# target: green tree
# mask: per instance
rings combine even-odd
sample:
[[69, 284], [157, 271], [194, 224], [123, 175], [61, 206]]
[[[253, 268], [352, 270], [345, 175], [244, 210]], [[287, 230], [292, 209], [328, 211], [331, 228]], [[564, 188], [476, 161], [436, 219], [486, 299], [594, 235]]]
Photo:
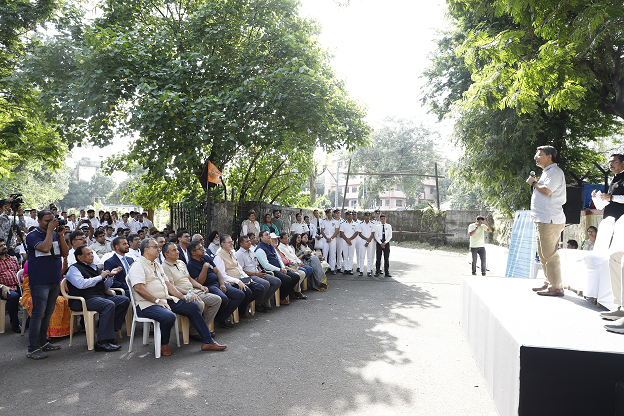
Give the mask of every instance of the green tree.
[[[492, 63], [488, 56], [480, 55], [471, 59], [458, 54], [466, 43], [467, 36], [476, 31], [495, 32], [512, 27], [515, 23], [509, 17], [478, 13], [468, 7], [460, 11], [451, 7], [454, 26], [438, 43], [438, 49], [432, 57], [432, 64], [425, 74], [428, 79], [429, 90], [424, 99], [440, 117], [451, 116], [455, 119], [454, 141], [462, 150], [462, 156], [450, 172], [454, 178], [453, 189], [468, 192], [472, 189], [480, 196], [483, 206], [498, 208], [508, 213], [514, 210], [528, 207], [530, 198], [525, 182], [530, 170], [537, 170], [531, 158], [537, 146], [551, 143], [559, 152], [561, 165], [570, 180], [569, 172], [581, 175], [590, 172], [588, 180], [598, 179], [593, 163], [604, 161], [604, 157], [595, 149], [596, 142], [619, 131], [620, 126], [613, 116], [599, 110], [596, 97], [587, 96], [579, 109], [557, 110], [550, 108], [546, 101], [539, 102], [531, 115], [514, 108], [502, 106], [495, 96], [491, 96], [486, 105], [477, 106], [465, 105], [464, 98], [468, 90], [475, 85], [475, 73], [479, 73]], [[533, 38], [534, 46], [539, 45], [539, 40]]]
[[[359, 148], [351, 152], [352, 164], [352, 171], [361, 172], [384, 173], [398, 173], [433, 174], [436, 157], [434, 149], [435, 140], [439, 140], [438, 134], [430, 131], [423, 126], [411, 120], [396, 118], [386, 118], [381, 127], [372, 134], [372, 143], [368, 146]], [[422, 190], [423, 177], [413, 176], [389, 176], [374, 176], [366, 177], [366, 195], [362, 194], [360, 199], [363, 206], [371, 206], [372, 202], [384, 191], [399, 187], [409, 198], [417, 198]]]
[[[42, 162], [44, 170], [48, 168], [58, 169], [62, 167], [65, 145], [60, 141], [53, 124], [48, 123], [45, 118], [43, 108], [38, 98], [38, 91], [31, 83], [15, 81], [22, 76], [23, 59], [27, 51], [33, 46], [31, 33], [39, 24], [50, 18], [56, 5], [55, 0], [1, 0], [0, 5], [1, 22], [0, 27], [0, 178], [10, 176], [24, 168], [30, 173], [39, 171]], [[35, 165], [25, 166], [33, 161]]]
[[[298, 2], [293, 0], [183, 0], [176, 2], [161, 0], [109, 0], [102, 2], [103, 15], [91, 25], [60, 34], [33, 54], [30, 67], [33, 74], [41, 73], [43, 67], [48, 78], [38, 77], [43, 99], [52, 109], [50, 114], [63, 120], [67, 133], [84, 132], [87, 140], [97, 144], [107, 144], [115, 131], [140, 137], [130, 145], [128, 152], [110, 159], [107, 170], [131, 170], [136, 163], [146, 170], [141, 197], [149, 204], [179, 200], [185, 192], [199, 187], [207, 192], [212, 185], [207, 181], [208, 161], [224, 172], [239, 153], [250, 149], [283, 148], [285, 144], [295, 142], [304, 149], [314, 146], [329, 148], [344, 146], [351, 148], [367, 141], [370, 127], [364, 122], [365, 112], [346, 92], [344, 82], [336, 78], [329, 64], [331, 57], [317, 41], [318, 24], [298, 16]], [[61, 66], [57, 63], [59, 54], [66, 58]]]
[[21, 168], [9, 177], [0, 178], [0, 194], [7, 198], [10, 193], [22, 193], [25, 204], [25, 208], [33, 208], [42, 209], [48, 206], [52, 202], [57, 201], [65, 196], [69, 190], [70, 174], [70, 169], [64, 166], [60, 169], [54, 169], [47, 167], [45, 163], [38, 161], [28, 161]]
[[74, 177], [69, 184], [69, 190], [65, 196], [58, 203], [61, 209], [66, 210], [70, 208], [83, 208], [90, 205], [93, 205], [96, 200], [101, 201], [99, 198], [105, 197], [115, 188], [115, 184], [112, 178], [104, 176], [100, 172], [92, 176], [91, 181], [77, 180]]

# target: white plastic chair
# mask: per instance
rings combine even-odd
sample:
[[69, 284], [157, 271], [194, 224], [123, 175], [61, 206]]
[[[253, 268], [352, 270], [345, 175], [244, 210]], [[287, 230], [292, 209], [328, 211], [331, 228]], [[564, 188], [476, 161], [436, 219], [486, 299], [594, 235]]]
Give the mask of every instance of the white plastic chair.
[[[136, 325], [137, 322], [143, 322], [143, 345], [147, 345], [149, 341], [150, 324], [153, 324], [154, 330], [155, 358], [161, 358], [161, 338], [160, 323], [157, 321], [152, 319], [140, 317], [137, 315], [136, 306], [134, 300], [134, 290], [127, 276], [126, 281], [130, 290], [129, 290], [131, 302], [130, 303], [130, 308], [132, 308], [133, 314], [133, 318], [131, 326], [131, 332], [128, 352], [132, 351], [133, 342]], [[180, 348], [178, 321], [176, 318], [175, 325], [175, 331], [177, 344]]]

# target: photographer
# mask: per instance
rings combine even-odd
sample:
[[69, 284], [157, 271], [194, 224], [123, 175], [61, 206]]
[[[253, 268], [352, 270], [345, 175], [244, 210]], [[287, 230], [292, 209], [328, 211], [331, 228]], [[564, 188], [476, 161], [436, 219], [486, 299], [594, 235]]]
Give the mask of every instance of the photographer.
[[20, 230], [26, 229], [26, 225], [21, 205], [21, 201], [19, 198], [14, 201], [14, 197], [11, 197], [2, 201], [3, 207], [3, 211], [0, 215], [0, 238], [3, 238], [6, 242], [9, 251], [9, 255], [14, 255], [14, 249], [16, 244], [16, 240], [13, 236], [11, 228], [15, 223], [14, 214], [16, 213], [18, 218], [17, 223]]
[[27, 358], [42, 359], [47, 357], [46, 351], [60, 350], [60, 345], [51, 344], [47, 342], [47, 331], [60, 289], [62, 258], [68, 255], [68, 248], [63, 237], [65, 226], [59, 226], [58, 221], [49, 209], [38, 212], [39, 226], [28, 235], [26, 240], [28, 248], [29, 266], [29, 282], [32, 299], [32, 312], [29, 330], [29, 344]]

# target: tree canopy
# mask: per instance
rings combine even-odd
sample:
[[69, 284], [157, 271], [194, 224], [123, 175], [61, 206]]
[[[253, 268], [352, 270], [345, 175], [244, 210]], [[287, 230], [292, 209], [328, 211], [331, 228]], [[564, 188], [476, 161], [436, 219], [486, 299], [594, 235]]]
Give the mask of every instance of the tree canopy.
[[198, 188], [208, 191], [207, 168], [209, 160], [222, 171], [241, 154], [252, 155], [261, 148], [265, 155], [276, 149], [280, 152], [276, 157], [292, 157], [300, 149], [307, 152], [312, 146], [352, 148], [367, 141], [371, 128], [364, 122], [365, 110], [348, 95], [343, 82], [335, 76], [330, 66], [331, 57], [317, 40], [318, 24], [298, 15], [299, 2], [292, 0], [182, 0], [175, 2], [163, 0], [107, 0], [100, 3], [103, 13], [90, 24], [82, 24], [79, 16], [63, 31], [37, 49], [28, 62], [31, 78], [41, 88], [41, 99], [49, 106], [48, 117], [62, 122], [67, 141], [73, 143], [85, 140], [99, 145], [108, 144], [115, 133], [128, 137], [128, 150], [109, 160], [108, 170], [132, 170], [137, 164], [147, 172], [142, 179], [147, 186], [142, 195], [145, 203], [179, 200], [184, 190]]
[[[438, 42], [438, 48], [432, 57], [432, 64], [426, 72], [429, 88], [424, 100], [440, 118], [447, 116], [455, 120], [454, 140], [463, 153], [450, 172], [457, 180], [452, 189], [468, 192], [472, 189], [479, 194], [483, 207], [499, 208], [507, 212], [528, 207], [530, 195], [526, 190], [525, 180], [531, 170], [537, 170], [532, 158], [538, 145], [552, 144], [560, 154], [560, 166], [566, 171], [568, 182], [574, 182], [572, 174], [580, 176], [590, 173], [586, 180], [600, 180], [593, 163], [606, 160], [596, 147], [598, 141], [612, 136], [621, 130], [621, 123], [617, 117], [601, 108], [601, 99], [598, 94], [588, 93], [572, 98], [568, 105], [560, 106], [550, 99], [553, 92], [544, 83], [543, 88], [526, 81], [536, 88], [528, 102], [516, 96], [518, 101], [508, 100], [508, 81], [526, 76], [522, 66], [528, 52], [538, 51], [550, 41], [537, 35], [506, 37], [512, 33], [517, 35], [527, 22], [517, 20], [514, 15], [497, 8], [500, 2], [493, 0], [484, 2], [458, 1], [450, 0], [449, 5], [453, 26]], [[476, 38], [493, 40], [476, 48]], [[495, 68], [509, 76], [499, 78]], [[509, 42], [495, 43], [499, 37], [506, 38]], [[525, 13], [526, 9], [520, 8], [515, 13]], [[544, 77], [550, 71], [542, 68]], [[510, 63], [517, 58], [516, 67]], [[550, 76], [556, 72], [551, 67]]]

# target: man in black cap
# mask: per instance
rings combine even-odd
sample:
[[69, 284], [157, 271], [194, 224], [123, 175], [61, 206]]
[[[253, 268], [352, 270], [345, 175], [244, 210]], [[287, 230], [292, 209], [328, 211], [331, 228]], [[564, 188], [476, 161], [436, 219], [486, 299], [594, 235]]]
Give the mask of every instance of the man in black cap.
[[380, 215], [381, 217], [381, 211], [378, 209], [377, 208], [374, 212], [375, 218], [370, 221], [375, 225], [381, 224]]
[[360, 242], [360, 251], [358, 260], [359, 276], [363, 276], [364, 266], [364, 258], [367, 257], [367, 264], [366, 266], [367, 276], [372, 276], [373, 264], [373, 259], [375, 255], [375, 245], [374, 241], [375, 235], [375, 225], [370, 220], [371, 212], [364, 212], [364, 221], [360, 223], [356, 229], [358, 232], [361, 239]]

